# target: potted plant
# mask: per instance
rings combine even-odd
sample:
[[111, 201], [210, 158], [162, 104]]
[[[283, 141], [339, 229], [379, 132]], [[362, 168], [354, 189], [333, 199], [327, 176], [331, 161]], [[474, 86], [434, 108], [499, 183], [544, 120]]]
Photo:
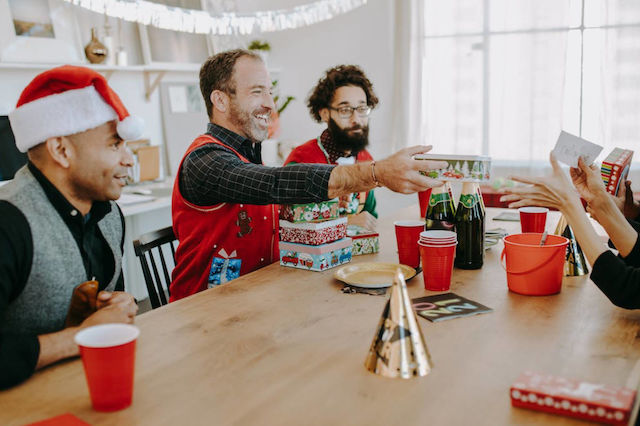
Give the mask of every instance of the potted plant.
[[[295, 100], [295, 97], [291, 96], [286, 96], [285, 100], [279, 104], [280, 99], [280, 95], [276, 93], [274, 97], [274, 102], [277, 108], [271, 112], [271, 118], [269, 126], [268, 137], [271, 138], [279, 133], [279, 116], [287, 107], [291, 101]], [[272, 87], [275, 93], [277, 91], [278, 79], [272, 82]]]
[[271, 49], [270, 44], [266, 41], [257, 40], [253, 40], [248, 46], [248, 50], [254, 51], [256, 53], [261, 56], [264, 62], [267, 63], [268, 55]]

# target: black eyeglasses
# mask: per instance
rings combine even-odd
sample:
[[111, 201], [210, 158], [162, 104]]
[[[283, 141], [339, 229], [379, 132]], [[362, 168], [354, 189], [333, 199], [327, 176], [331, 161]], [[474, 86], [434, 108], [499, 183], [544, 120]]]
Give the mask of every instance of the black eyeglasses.
[[336, 108], [329, 106], [329, 109], [332, 110], [337, 111], [340, 118], [347, 119], [351, 118], [355, 110], [357, 115], [361, 117], [365, 117], [369, 116], [372, 109], [369, 105], [362, 105], [357, 107], [344, 106]]

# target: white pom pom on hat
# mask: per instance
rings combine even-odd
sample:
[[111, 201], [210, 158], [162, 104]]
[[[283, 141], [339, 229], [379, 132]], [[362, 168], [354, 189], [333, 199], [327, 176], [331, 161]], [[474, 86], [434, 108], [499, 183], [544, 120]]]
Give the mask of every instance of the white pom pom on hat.
[[117, 131], [119, 136], [124, 140], [131, 140], [139, 138], [141, 136], [144, 129], [144, 123], [142, 119], [136, 116], [129, 115], [124, 118], [117, 123]]
[[40, 73], [23, 91], [14, 110], [8, 114], [18, 149], [24, 152], [52, 137], [71, 135], [94, 128], [112, 120], [118, 120], [117, 130], [120, 137], [125, 140], [138, 139], [143, 133], [143, 123], [141, 119], [130, 115], [115, 92], [110, 88], [105, 78], [97, 72], [85, 67], [65, 65]]

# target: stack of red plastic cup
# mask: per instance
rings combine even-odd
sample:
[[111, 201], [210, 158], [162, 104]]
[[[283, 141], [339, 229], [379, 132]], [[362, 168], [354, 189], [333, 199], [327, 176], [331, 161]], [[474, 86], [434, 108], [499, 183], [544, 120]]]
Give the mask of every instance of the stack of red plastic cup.
[[418, 242], [423, 271], [424, 285], [426, 290], [437, 291], [446, 291], [450, 289], [451, 278], [457, 242], [457, 234], [451, 231], [437, 230], [421, 231]]

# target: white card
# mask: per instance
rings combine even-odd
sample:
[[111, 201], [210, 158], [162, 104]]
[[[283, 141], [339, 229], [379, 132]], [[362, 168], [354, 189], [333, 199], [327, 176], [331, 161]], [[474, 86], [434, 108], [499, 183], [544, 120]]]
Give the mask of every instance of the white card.
[[561, 131], [553, 151], [557, 160], [572, 167], [577, 168], [578, 166], [578, 159], [581, 155], [586, 165], [591, 165], [604, 147], [593, 143], [574, 135]]

